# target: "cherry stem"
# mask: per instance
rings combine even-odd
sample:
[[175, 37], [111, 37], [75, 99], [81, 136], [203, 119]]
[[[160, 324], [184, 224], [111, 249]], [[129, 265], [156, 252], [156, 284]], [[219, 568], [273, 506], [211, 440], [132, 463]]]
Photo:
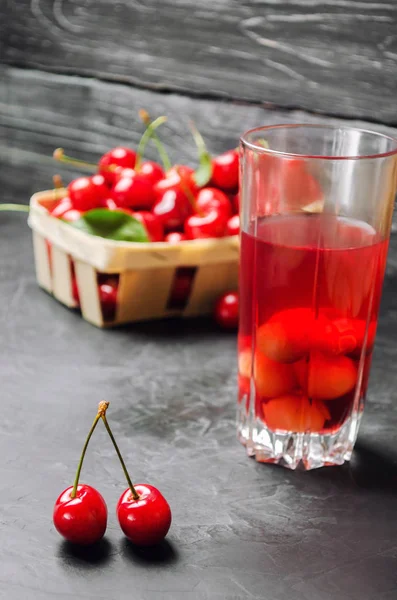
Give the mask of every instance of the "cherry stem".
[[202, 136], [194, 122], [193, 120], [189, 121], [189, 126], [191, 130], [193, 137], [199, 153], [199, 157], [201, 158], [201, 156], [205, 154], [209, 154], [204, 140]]
[[142, 136], [138, 145], [136, 158], [135, 169], [138, 172], [142, 161], [144, 151], [148, 142], [153, 136], [156, 129], [161, 125], [167, 121], [167, 117], [161, 116], [156, 119], [148, 124]]
[[210, 153], [209, 153], [204, 140], [198, 129], [193, 121], [190, 121], [189, 124], [198, 152], [199, 158], [199, 166], [195, 172], [195, 180], [196, 184], [200, 187], [204, 187], [210, 180], [212, 176], [212, 158]]
[[106, 411], [109, 404], [108, 402], [103, 401], [99, 403], [98, 412], [95, 418], [88, 434], [82, 451], [77, 469], [72, 491], [71, 494], [71, 498], [75, 498], [76, 496], [79, 480], [84, 459], [89, 442], [100, 418], [104, 415]]
[[[170, 159], [164, 145], [156, 133], [153, 133], [152, 136], [153, 141], [156, 147], [163, 165], [165, 171], [168, 171], [172, 166]], [[146, 110], [142, 109], [139, 112], [139, 116], [143, 123], [148, 127], [151, 123], [151, 119], [149, 114]]]
[[55, 174], [53, 177], [53, 182], [55, 190], [56, 189], [62, 189], [65, 187], [63, 183], [62, 178], [59, 174]]
[[14, 204], [10, 203], [6, 203], [4, 204], [0, 204], [0, 211], [8, 211], [25, 212], [29, 212], [29, 206], [27, 205]]
[[57, 148], [53, 153], [53, 157], [54, 159], [64, 163], [79, 167], [80, 168], [88, 169], [92, 171], [97, 171], [97, 164], [90, 163], [82, 160], [67, 156], [64, 152], [63, 148]]
[[135, 488], [132, 482], [127, 469], [120, 451], [107, 420], [105, 412], [101, 416], [106, 429], [113, 444], [117, 454], [123, 470], [130, 490], [132, 494], [134, 500], [139, 500], [140, 497]]

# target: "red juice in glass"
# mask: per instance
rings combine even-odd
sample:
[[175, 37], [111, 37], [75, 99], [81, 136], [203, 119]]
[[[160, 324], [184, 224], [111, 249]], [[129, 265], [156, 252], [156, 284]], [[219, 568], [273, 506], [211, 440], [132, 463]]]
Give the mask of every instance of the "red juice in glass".
[[238, 399], [237, 424], [239, 439], [246, 447], [247, 453], [261, 462], [274, 462], [293, 469], [298, 467], [308, 469], [341, 464], [351, 458], [362, 414], [373, 352], [397, 183], [397, 140], [374, 132], [341, 126], [288, 124], [263, 127], [248, 131], [241, 137], [240, 219], [241, 229], [240, 280], [239, 294], [240, 312], [238, 347]]
[[[387, 250], [387, 241], [382, 241], [372, 227], [360, 221], [324, 214], [265, 217], [257, 222], [255, 232], [242, 234], [241, 247], [239, 358], [239, 402], [253, 403], [252, 409], [257, 419], [272, 431], [281, 431], [331, 433], [337, 431], [351, 413], [354, 403], [360, 411], [367, 384], [374, 342]], [[250, 391], [250, 376], [254, 384]]]

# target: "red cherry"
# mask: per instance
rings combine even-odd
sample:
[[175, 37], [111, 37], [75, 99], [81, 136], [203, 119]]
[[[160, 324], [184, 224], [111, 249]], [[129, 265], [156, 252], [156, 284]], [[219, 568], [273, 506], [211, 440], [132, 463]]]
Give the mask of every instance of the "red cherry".
[[129, 178], [134, 178], [136, 173], [135, 169], [129, 168], [125, 168], [119, 167], [115, 170], [114, 179], [114, 184], [115, 184], [122, 178], [131, 177]]
[[228, 197], [221, 191], [214, 188], [203, 188], [198, 193], [195, 203], [196, 209], [198, 214], [194, 214], [185, 221], [185, 232], [188, 237], [192, 239], [218, 237], [222, 237], [225, 233], [227, 221], [231, 213], [231, 206]]
[[212, 176], [211, 181], [214, 186], [227, 190], [232, 190], [238, 187], [239, 181], [239, 155], [237, 150], [230, 150], [216, 157], [212, 161]]
[[164, 230], [162, 222], [160, 218], [155, 214], [145, 211], [138, 212], [134, 212], [133, 215], [145, 228], [149, 237], [150, 241], [155, 242], [160, 242], [164, 240]]
[[254, 358], [254, 371], [255, 383], [257, 394], [263, 398], [269, 398], [281, 396], [288, 393], [296, 387], [296, 375], [292, 365], [274, 361], [269, 358], [257, 348]]
[[57, 218], [61, 218], [65, 212], [66, 212], [72, 209], [72, 205], [71, 201], [69, 197], [65, 197], [60, 200], [52, 210], [50, 213], [53, 216]]
[[190, 239], [214, 238], [221, 237], [224, 235], [226, 228], [227, 218], [223, 213], [219, 213], [215, 208], [207, 214], [202, 216], [197, 214], [195, 214], [187, 218], [184, 225], [184, 229], [186, 236]]
[[103, 536], [106, 530], [107, 522], [107, 509], [105, 501], [99, 492], [89, 485], [78, 484], [75, 498], [70, 497], [74, 486], [69, 487], [62, 492], [55, 502], [53, 517], [53, 521], [57, 530], [64, 538], [73, 543], [84, 545], [92, 544], [100, 540]]
[[82, 211], [87, 211], [100, 206], [101, 202], [104, 198], [98, 196], [98, 186], [91, 177], [80, 177], [71, 182], [68, 187], [68, 192], [73, 208]]
[[80, 302], [79, 291], [76, 277], [73, 274], [72, 279], [72, 296], [77, 305], [80, 305]]
[[179, 243], [188, 239], [187, 238], [183, 233], [176, 231], [174, 231], [169, 233], [165, 236], [165, 241], [169, 243]]
[[116, 512], [121, 528], [128, 539], [135, 544], [139, 546], [151, 546], [157, 544], [163, 540], [167, 534], [170, 527], [172, 518], [170, 506], [159, 490], [148, 484], [138, 484], [134, 486], [139, 496], [135, 501], [129, 488], [122, 494], [118, 502]]
[[310, 398], [315, 398], [323, 400], [333, 400], [345, 395], [353, 390], [357, 382], [357, 367], [353, 360], [343, 355], [333, 356], [328, 355], [318, 352], [311, 352], [309, 362], [303, 360], [295, 363], [294, 367], [299, 382], [303, 390], [307, 385], [307, 393]]
[[91, 182], [95, 187], [98, 198], [101, 204], [105, 201], [105, 199], [109, 197], [109, 188], [106, 182], [104, 177], [100, 174], [96, 174], [91, 177]]
[[184, 193], [179, 189], [172, 189], [172, 188], [165, 191], [159, 198], [157, 202], [152, 209], [152, 213], [156, 215], [161, 221], [165, 230], [167, 231], [177, 229], [182, 227], [185, 220], [191, 212], [191, 206]]
[[214, 209], [228, 217], [231, 215], [231, 206], [229, 198], [220, 190], [208, 187], [200, 190], [197, 195], [195, 202], [196, 212], [203, 215], [207, 214]]
[[308, 354], [310, 347], [310, 335], [312, 331], [313, 323], [313, 315], [311, 310], [307, 308], [296, 308], [283, 310], [273, 314], [271, 318], [260, 326], [257, 331], [256, 336], [257, 347], [265, 356], [273, 361], [284, 363], [291, 363], [301, 359]]
[[103, 316], [104, 320], [114, 320], [116, 311], [117, 303], [117, 297], [118, 289], [117, 282], [114, 282], [110, 279], [108, 283], [103, 283], [99, 285], [99, 297]]
[[179, 267], [176, 271], [174, 277], [167, 305], [167, 308], [184, 308], [188, 301], [196, 272], [195, 267]]
[[236, 214], [229, 218], [227, 222], [226, 229], [226, 235], [231, 236], [235, 235], [239, 235], [240, 231], [240, 219], [239, 215]]
[[124, 207], [150, 209], [153, 205], [156, 199], [152, 184], [146, 176], [138, 172], [129, 169], [122, 171], [120, 177], [112, 189], [111, 196], [118, 206]]
[[228, 329], [235, 329], [238, 325], [239, 305], [237, 292], [230, 292], [221, 296], [218, 300], [215, 306], [214, 315], [216, 322], [222, 327]]
[[115, 171], [108, 168], [111, 166], [125, 168], [134, 168], [136, 161], [136, 153], [131, 149], [124, 147], [116, 147], [104, 154], [100, 159], [98, 165], [99, 173], [103, 175], [108, 185], [112, 185], [115, 180]]
[[275, 398], [270, 401], [262, 403], [262, 408], [264, 415], [264, 419], [268, 427], [274, 431], [280, 430], [298, 432], [318, 432], [322, 430], [326, 421], [331, 418], [328, 408], [320, 401], [311, 399], [311, 401], [305, 396], [299, 393], [290, 393]]
[[139, 168], [139, 173], [145, 176], [146, 179], [153, 185], [154, 185], [166, 176], [161, 166], [157, 163], [153, 161], [143, 161]]
[[161, 179], [154, 187], [155, 192], [159, 199], [163, 197], [164, 192], [170, 190], [174, 190], [184, 195], [187, 201], [186, 192], [195, 196], [198, 190], [197, 185], [194, 180], [194, 169], [184, 165], [175, 165], [167, 172], [165, 178]]

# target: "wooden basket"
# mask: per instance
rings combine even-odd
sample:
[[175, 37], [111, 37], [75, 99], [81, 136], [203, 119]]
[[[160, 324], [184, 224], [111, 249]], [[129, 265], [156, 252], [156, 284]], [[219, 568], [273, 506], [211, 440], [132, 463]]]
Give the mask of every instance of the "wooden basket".
[[[48, 214], [58, 199], [65, 195], [65, 190], [41, 191], [32, 196], [30, 203], [29, 225], [32, 229], [37, 280], [40, 286], [66, 306], [76, 308], [78, 304], [73, 295], [72, 283], [75, 276], [79, 294], [81, 312], [84, 319], [99, 327], [115, 326], [123, 323], [176, 316], [189, 317], [211, 313], [217, 298], [224, 292], [237, 289], [239, 244], [238, 236], [216, 239], [185, 241], [177, 244], [118, 242], [89, 235]], [[118, 275], [117, 306], [115, 316], [109, 321], [104, 318], [99, 296], [98, 280], [105, 275]], [[171, 300], [176, 279], [181, 272], [191, 274], [191, 286], [183, 305], [175, 305]], [[48, 248], [51, 243], [51, 254]]]

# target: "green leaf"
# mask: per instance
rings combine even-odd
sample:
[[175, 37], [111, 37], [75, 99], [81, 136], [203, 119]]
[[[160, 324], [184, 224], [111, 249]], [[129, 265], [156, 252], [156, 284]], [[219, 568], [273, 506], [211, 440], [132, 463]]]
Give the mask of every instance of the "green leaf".
[[200, 154], [200, 163], [194, 174], [194, 179], [196, 184], [200, 187], [204, 187], [210, 180], [212, 176], [212, 159], [210, 154], [205, 151]]
[[99, 208], [88, 211], [79, 219], [68, 224], [74, 227], [89, 234], [117, 241], [142, 242], [148, 242], [149, 240], [145, 227], [136, 219], [132, 216], [120, 210], [111, 210], [104, 208]]
[[193, 121], [189, 123], [198, 152], [199, 158], [199, 166], [196, 170], [194, 176], [195, 183], [200, 187], [204, 187], [210, 180], [212, 176], [212, 158], [206, 147], [204, 140]]

